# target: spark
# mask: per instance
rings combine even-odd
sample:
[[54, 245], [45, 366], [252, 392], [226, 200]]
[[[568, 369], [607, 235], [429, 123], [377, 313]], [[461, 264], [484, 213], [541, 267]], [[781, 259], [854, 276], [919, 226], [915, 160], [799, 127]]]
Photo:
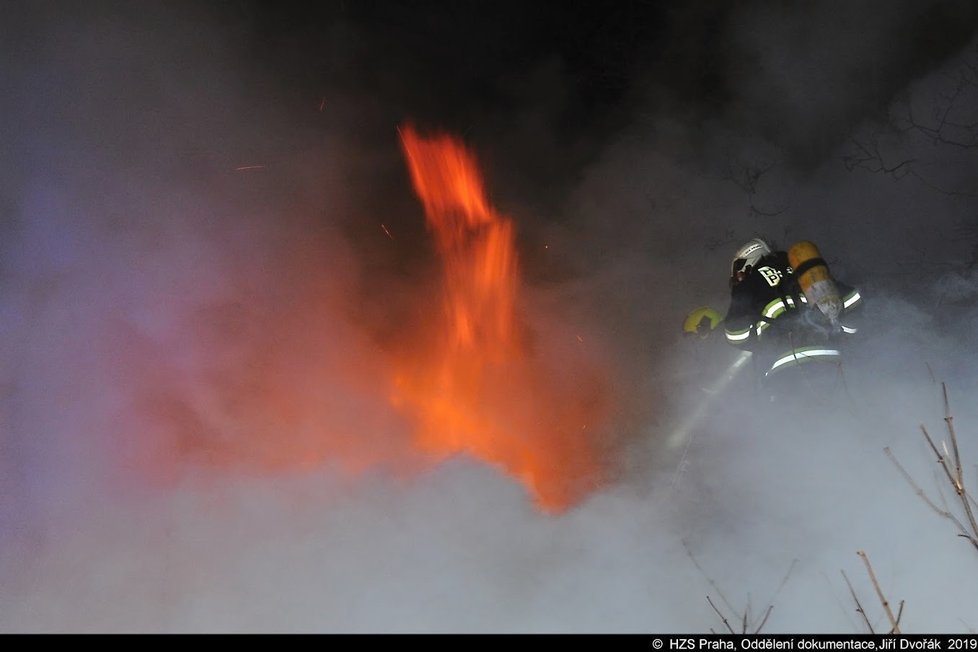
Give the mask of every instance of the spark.
[[326, 105], [326, 100], [325, 95], [321, 100], [321, 102], [319, 106], [319, 112], [324, 112]]
[[393, 241], [394, 239], [392, 235], [388, 229], [385, 224], [381, 223], [381, 227], [385, 234]]
[[241, 166], [234, 168], [236, 172], [237, 171], [245, 171], [252, 170], [263, 169], [266, 167], [263, 165], [244, 165], [246, 166]]

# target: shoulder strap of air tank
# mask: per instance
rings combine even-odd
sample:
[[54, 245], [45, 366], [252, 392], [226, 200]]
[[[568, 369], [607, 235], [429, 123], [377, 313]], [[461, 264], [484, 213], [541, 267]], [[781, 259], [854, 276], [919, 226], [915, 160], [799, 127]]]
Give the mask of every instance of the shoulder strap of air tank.
[[806, 260], [795, 269], [793, 271], [796, 277], [799, 277], [806, 272], [814, 267], [822, 265], [828, 268], [827, 262], [822, 257], [817, 257]]
[[[785, 273], [780, 284], [777, 286], [778, 292], [783, 302], [786, 311], [796, 309], [800, 307], [800, 290], [797, 279], [801, 276], [797, 271], [788, 266], [786, 272], [791, 269], [792, 273]], [[807, 267], [806, 263], [799, 267]]]

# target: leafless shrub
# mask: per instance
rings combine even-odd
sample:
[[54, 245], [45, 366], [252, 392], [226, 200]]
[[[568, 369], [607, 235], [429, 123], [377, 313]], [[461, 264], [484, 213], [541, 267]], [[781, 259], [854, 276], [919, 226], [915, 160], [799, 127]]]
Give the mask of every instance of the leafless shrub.
[[940, 448], [922, 423], [920, 427], [921, 431], [935, 457], [946, 479], [958, 498], [958, 506], [956, 511], [949, 505], [943, 493], [938, 490], [940, 495], [940, 505], [923, 491], [887, 446], [884, 451], [919, 497], [938, 514], [952, 522], [958, 531], [958, 535], [968, 541], [978, 552], [978, 522], [975, 517], [975, 511], [978, 505], [966, 486], [956, 433], [950, 408], [946, 384], [942, 383], [944, 406], [944, 421], [950, 443], [950, 451], [946, 441], [941, 441]]
[[[702, 568], [692, 553], [687, 542], [683, 541], [688, 555], [696, 567], [704, 576], [708, 582], [715, 590], [727, 612], [718, 607], [710, 595], [706, 596], [707, 602], [721, 620], [728, 634], [757, 634], [762, 630], [774, 608], [773, 603], [775, 598], [787, 582], [798, 560], [793, 560], [782, 581], [772, 597], [768, 606], [758, 615], [752, 615], [752, 608], [750, 595], [748, 594], [747, 604], [740, 615], [726, 598], [718, 585]], [[715, 634], [719, 633], [711, 627], [710, 631]], [[737, 629], [734, 628], [732, 622], [737, 625]]]
[[[904, 601], [900, 602], [897, 614], [893, 613], [888, 600], [882, 590], [870, 563], [868, 556], [864, 551], [860, 550], [856, 553], [862, 560], [875, 591], [891, 626], [889, 634], [900, 633], [899, 624], [903, 613]], [[861, 616], [869, 632], [873, 634], [877, 633], [871, 622], [870, 618], [858, 597], [855, 590], [844, 571], [840, 571], [849, 589], [852, 598], [856, 606], [856, 610]]]

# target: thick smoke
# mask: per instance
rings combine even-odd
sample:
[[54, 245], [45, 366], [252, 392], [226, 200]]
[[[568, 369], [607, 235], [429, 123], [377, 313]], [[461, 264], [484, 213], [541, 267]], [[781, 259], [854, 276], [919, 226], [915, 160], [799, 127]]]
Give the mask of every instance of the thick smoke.
[[[194, 6], [14, 4], [0, 28], [4, 146], [0, 154], [0, 314], [3, 318], [0, 461], [0, 631], [356, 631], [719, 631], [708, 595], [736, 621], [748, 607], [755, 623], [773, 603], [764, 631], [865, 631], [840, 570], [849, 577], [878, 632], [889, 628], [856, 551], [865, 549], [891, 604], [905, 599], [904, 632], [974, 630], [975, 551], [917, 497], [882, 450], [888, 447], [929, 495], [942, 486], [917, 424], [944, 437], [939, 382], [947, 381], [964, 460], [975, 462], [976, 243], [973, 123], [978, 55], [971, 3], [742, 3], [721, 13], [620, 3], [606, 14], [582, 10], [565, 38], [544, 30], [568, 18], [550, 6], [472, 14], [462, 6], [428, 17], [397, 2], [270, 14], [258, 4], [218, 11]], [[461, 134], [482, 158], [492, 199], [518, 226], [530, 314], [559, 320], [607, 359], [617, 413], [607, 446], [611, 481], [561, 516], [542, 515], [520, 483], [464, 455], [437, 464], [412, 449], [408, 423], [388, 402], [386, 362], [417, 322], [436, 270], [420, 207], [411, 192], [393, 124], [408, 119]], [[687, 311], [705, 303], [725, 309], [728, 254], [742, 241], [760, 233], [785, 246], [797, 238], [817, 241], [839, 277], [863, 290], [868, 306], [861, 345], [831, 403], [809, 395], [776, 407], [760, 401], [742, 376], [717, 394], [709, 391], [735, 355], [723, 342], [683, 339], [679, 327]]]

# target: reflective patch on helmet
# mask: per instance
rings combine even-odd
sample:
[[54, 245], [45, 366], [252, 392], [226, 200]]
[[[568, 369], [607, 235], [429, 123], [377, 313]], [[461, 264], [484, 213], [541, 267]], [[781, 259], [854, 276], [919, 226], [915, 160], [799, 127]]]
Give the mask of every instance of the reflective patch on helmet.
[[753, 243], [741, 252], [739, 257], [745, 258], [749, 258], [751, 254], [752, 254], [764, 248], [760, 243]]
[[769, 266], [763, 266], [757, 270], [768, 283], [772, 287], [777, 286], [781, 281], [783, 274], [778, 270]]
[[748, 265], [753, 266], [765, 255], [771, 252], [769, 245], [759, 238], [755, 238], [745, 244], [735, 253], [731, 271], [735, 272], [743, 269]]

